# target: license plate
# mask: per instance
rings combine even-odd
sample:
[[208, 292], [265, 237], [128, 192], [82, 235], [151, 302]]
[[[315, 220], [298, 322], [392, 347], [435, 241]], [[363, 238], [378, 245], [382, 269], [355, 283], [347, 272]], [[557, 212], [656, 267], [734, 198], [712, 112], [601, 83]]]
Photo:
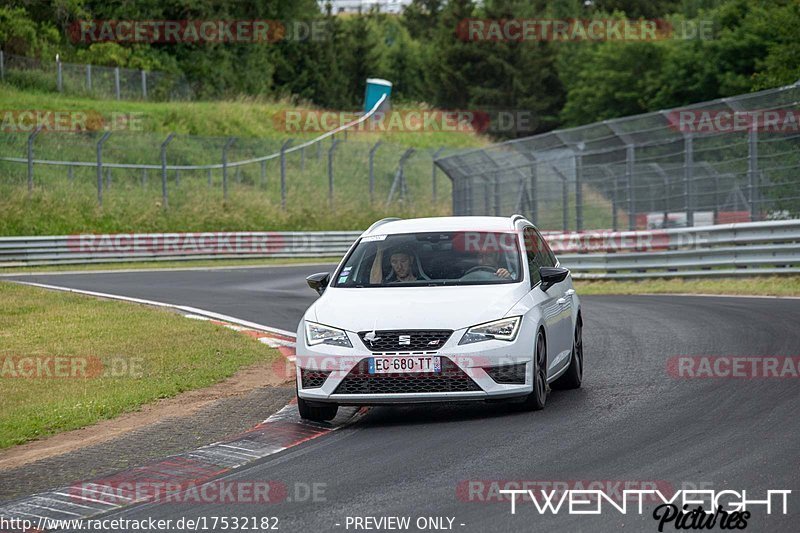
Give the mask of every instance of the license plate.
[[437, 356], [424, 356], [422, 357], [375, 357], [369, 358], [369, 374], [375, 374], [404, 373], [441, 373], [441, 358]]

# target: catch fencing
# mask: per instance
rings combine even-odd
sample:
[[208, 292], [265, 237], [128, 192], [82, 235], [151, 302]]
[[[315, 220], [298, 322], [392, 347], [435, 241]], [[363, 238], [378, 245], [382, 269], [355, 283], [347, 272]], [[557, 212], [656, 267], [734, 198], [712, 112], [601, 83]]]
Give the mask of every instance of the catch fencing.
[[[800, 220], [731, 224], [703, 227], [640, 231], [545, 232], [546, 239], [554, 250], [562, 265], [570, 269], [576, 279], [629, 279], [675, 277], [713, 277], [800, 274]], [[32, 266], [151, 261], [171, 261], [258, 258], [299, 258], [339, 260], [362, 232], [258, 232], [88, 235], [25, 237], [0, 237], [0, 268]]]
[[292, 196], [302, 199], [298, 207], [313, 210], [323, 207], [333, 211], [342, 204], [351, 209], [402, 204], [425, 214], [442, 212], [450, 195], [449, 180], [442, 179], [433, 158], [455, 151], [447, 148], [411, 148], [390, 142], [361, 140], [361, 132], [350, 132], [377, 112], [386, 97], [357, 119], [309, 140], [274, 140], [170, 134], [163, 135], [130, 131], [90, 131], [71, 133], [54, 132], [36, 128], [29, 132], [0, 132], [0, 185], [26, 186], [29, 196], [36, 189], [50, 188], [72, 195], [95, 193], [98, 206], [103, 206], [104, 198], [115, 189], [124, 197], [136, 199], [138, 194], [160, 194], [160, 208], [168, 210], [172, 194], [218, 191], [224, 203], [233, 189], [256, 193], [286, 210]]
[[63, 62], [57, 56], [53, 62], [40, 58], [29, 57], [6, 53], [0, 50], [0, 80], [25, 89], [33, 88], [70, 94], [120, 100], [148, 100], [155, 101], [178, 100], [190, 100], [195, 92], [184, 76], [166, 72]]
[[452, 211], [458, 215], [508, 215], [521, 212], [542, 228], [580, 231], [587, 228], [640, 229], [679, 227], [792, 218], [800, 212], [800, 84], [706, 102], [668, 110], [600, 122], [574, 128], [555, 131], [438, 158], [437, 163], [453, 182]]

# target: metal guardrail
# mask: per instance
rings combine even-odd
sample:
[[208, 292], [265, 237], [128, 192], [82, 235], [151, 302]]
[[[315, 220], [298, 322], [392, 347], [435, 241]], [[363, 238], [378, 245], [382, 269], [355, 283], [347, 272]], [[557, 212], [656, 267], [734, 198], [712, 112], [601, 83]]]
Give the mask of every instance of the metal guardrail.
[[[671, 277], [717, 277], [760, 274], [771, 275], [800, 273], [800, 219], [663, 230], [618, 232], [600, 231], [563, 233], [546, 232], [546, 237], [562, 264], [572, 270], [576, 279], [629, 279]], [[25, 237], [0, 237], [0, 268], [7, 267], [151, 261], [171, 261], [258, 258], [282, 258], [339, 259], [360, 234], [359, 230], [325, 232], [265, 232], [130, 234]]]

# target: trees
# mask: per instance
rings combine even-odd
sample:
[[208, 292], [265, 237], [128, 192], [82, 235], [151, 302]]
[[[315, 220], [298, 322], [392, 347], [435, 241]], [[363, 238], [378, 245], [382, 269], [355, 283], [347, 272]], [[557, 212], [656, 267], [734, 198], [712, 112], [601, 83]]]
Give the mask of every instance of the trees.
[[[395, 102], [422, 102], [448, 109], [511, 110], [530, 112], [537, 117], [536, 131], [666, 108], [791, 83], [800, 79], [800, 4], [795, 0], [670, 0], [662, 3], [643, 0], [595, 0], [588, 5], [582, 0], [414, 0], [401, 17], [373, 12], [340, 17], [321, 12], [315, 0], [198, 1], [166, 0], [159, 2], [106, 2], [98, 0], [9, 0], [0, 10], [0, 44], [5, 52], [49, 59], [59, 53], [64, 60], [171, 72], [187, 76], [199, 97], [214, 98], [241, 94], [299, 98], [325, 107], [354, 109], [360, 106], [366, 77], [379, 76], [393, 81]], [[643, 18], [667, 19], [677, 29], [707, 22], [713, 34], [684, 38], [681, 34], [655, 42], [607, 42], [469, 41], [456, 30], [468, 19]], [[113, 20], [278, 21], [286, 30], [275, 43], [88, 43], [71, 41], [70, 27], [79, 20]]]

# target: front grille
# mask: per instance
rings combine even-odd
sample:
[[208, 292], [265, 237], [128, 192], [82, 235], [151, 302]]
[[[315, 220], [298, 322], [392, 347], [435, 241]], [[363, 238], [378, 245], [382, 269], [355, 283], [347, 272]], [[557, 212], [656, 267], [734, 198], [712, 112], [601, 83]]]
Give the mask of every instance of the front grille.
[[317, 388], [322, 387], [331, 372], [329, 371], [314, 370], [308, 369], [301, 369], [301, 374], [302, 388], [305, 389]]
[[452, 330], [384, 330], [375, 332], [375, 338], [371, 341], [365, 339], [367, 331], [359, 332], [359, 336], [367, 348], [374, 352], [403, 352], [420, 350], [429, 351], [439, 350], [446, 342], [452, 334]]
[[482, 390], [470, 377], [448, 358], [441, 357], [441, 373], [370, 374], [368, 370], [368, 359], [361, 360], [335, 389], [334, 394], [391, 394], [441, 392], [465, 392]]
[[498, 366], [494, 367], [485, 367], [484, 369], [489, 376], [498, 384], [525, 384], [526, 372], [526, 363], [518, 363], [520, 364]]

